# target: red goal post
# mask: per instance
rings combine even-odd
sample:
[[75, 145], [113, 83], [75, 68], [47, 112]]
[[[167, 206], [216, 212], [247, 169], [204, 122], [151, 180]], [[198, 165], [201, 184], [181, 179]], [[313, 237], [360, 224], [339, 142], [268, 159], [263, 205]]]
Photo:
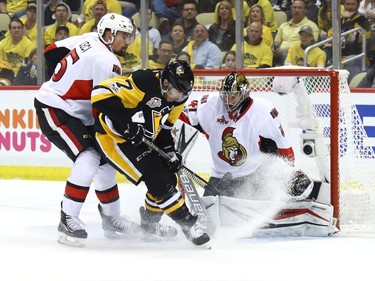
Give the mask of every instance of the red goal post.
[[[295, 77], [302, 81], [306, 89], [313, 108], [315, 117], [319, 120], [319, 132], [322, 136], [324, 153], [328, 163], [328, 176], [331, 187], [329, 196], [330, 202], [334, 207], [334, 217], [338, 219], [338, 224], [345, 217], [345, 224], [352, 225], [354, 229], [359, 225], [369, 223], [360, 218], [358, 223], [353, 221], [352, 214], [345, 209], [352, 206], [351, 195], [345, 195], [345, 202], [349, 199], [349, 203], [340, 202], [347, 190], [356, 191], [363, 188], [372, 192], [375, 185], [375, 179], [362, 183], [362, 179], [354, 179], [350, 177], [351, 169], [364, 169], [369, 166], [366, 162], [358, 166], [356, 161], [352, 161], [350, 157], [357, 157], [359, 153], [350, 151], [358, 150], [359, 146], [363, 147], [363, 127], [357, 130], [352, 128], [358, 126], [358, 119], [353, 112], [355, 107], [350, 101], [350, 91], [347, 81], [348, 72], [344, 71], [337, 71], [329, 69], [307, 68], [287, 68], [254, 69], [256, 70], [244, 69], [240, 70], [247, 76], [251, 84], [251, 96], [262, 96], [273, 102], [281, 116], [295, 118], [290, 116], [297, 104], [297, 99], [292, 94], [288, 93], [281, 95], [273, 91], [273, 84], [276, 80], [286, 85]], [[195, 80], [193, 95], [198, 95], [218, 91], [221, 81], [230, 71], [226, 70], [194, 70]], [[296, 161], [300, 163], [303, 170], [316, 170], [315, 173], [319, 173], [319, 167], [312, 169], [312, 159], [301, 153], [303, 130], [290, 127], [286, 131], [287, 138], [292, 139], [293, 147], [296, 153]], [[371, 202], [370, 210], [363, 210], [364, 216], [370, 220], [369, 224], [375, 224], [375, 219], [371, 220], [371, 213], [375, 208], [375, 202]], [[371, 160], [375, 160], [374, 153], [371, 148], [363, 148]], [[361, 198], [357, 206], [364, 206]], [[346, 166], [354, 163], [354, 168]], [[355, 140], [356, 144], [350, 144]], [[367, 172], [362, 170], [360, 174]], [[369, 195], [374, 196], [375, 192]], [[348, 213], [343, 214], [343, 210]]]

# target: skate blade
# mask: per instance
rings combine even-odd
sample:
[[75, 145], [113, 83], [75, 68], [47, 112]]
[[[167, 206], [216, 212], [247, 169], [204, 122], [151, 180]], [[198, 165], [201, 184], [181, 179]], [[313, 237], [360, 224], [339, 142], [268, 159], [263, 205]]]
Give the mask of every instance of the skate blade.
[[85, 239], [81, 238], [71, 237], [63, 233], [59, 233], [58, 237], [57, 242], [61, 244], [73, 247], [81, 248], [85, 246]]
[[109, 239], [118, 239], [122, 238], [122, 235], [121, 234], [114, 231], [104, 231], [104, 237], [105, 237]]
[[125, 232], [125, 233], [117, 231], [109, 230], [104, 230], [104, 237], [108, 238], [109, 239], [132, 239], [139, 238], [143, 233], [142, 231], [138, 232]]
[[206, 243], [202, 245], [196, 245], [196, 247], [202, 249], [211, 250], [212, 248], [210, 244], [208, 243]]
[[138, 235], [134, 234], [124, 233], [113, 231], [104, 231], [104, 237], [108, 239], [133, 239], [138, 237]]
[[144, 242], [160, 242], [164, 241], [163, 237], [157, 235], [149, 234], [143, 234], [145, 235], [141, 235], [143, 236], [141, 237]]
[[161, 235], [147, 233], [143, 233], [141, 236], [142, 240], [146, 242], [165, 242], [174, 241], [178, 240], [177, 235], [175, 236], [159, 236]]

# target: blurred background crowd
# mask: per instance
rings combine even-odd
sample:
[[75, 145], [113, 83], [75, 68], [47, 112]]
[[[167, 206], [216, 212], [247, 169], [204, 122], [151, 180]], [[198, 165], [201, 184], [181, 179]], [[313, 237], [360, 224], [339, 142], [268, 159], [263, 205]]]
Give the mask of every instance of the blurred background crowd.
[[[125, 74], [142, 67], [142, 47], [146, 46], [147, 50], [146, 68], [163, 68], [168, 61], [175, 58], [186, 60], [194, 69], [236, 69], [236, 54], [241, 48], [242, 69], [267, 68], [286, 65], [327, 68], [333, 65], [332, 40], [333, 32], [332, 23], [333, 11], [332, 0], [247, 0], [243, 1], [229, 0], [146, 0], [147, 41], [145, 46], [141, 38], [140, 1], [96, 0], [42, 0], [44, 5], [37, 5], [36, 1], [20, 0], [0, 0], [0, 85], [38, 85], [38, 59], [37, 46], [45, 48], [57, 41], [68, 37], [96, 31], [96, 25], [102, 16], [110, 12], [118, 13], [133, 19], [138, 29], [135, 40], [119, 58]], [[342, 68], [349, 70], [349, 81], [352, 87], [375, 87], [375, 32], [375, 0], [342, 0], [337, 6], [341, 28], [340, 40]], [[43, 42], [38, 41], [37, 14], [43, 14]], [[236, 18], [236, 3], [242, 3], [243, 18]], [[43, 6], [43, 13], [36, 13], [39, 6]], [[237, 20], [241, 21], [241, 31], [238, 28]], [[48, 74], [44, 74], [44, 80], [49, 79]]]

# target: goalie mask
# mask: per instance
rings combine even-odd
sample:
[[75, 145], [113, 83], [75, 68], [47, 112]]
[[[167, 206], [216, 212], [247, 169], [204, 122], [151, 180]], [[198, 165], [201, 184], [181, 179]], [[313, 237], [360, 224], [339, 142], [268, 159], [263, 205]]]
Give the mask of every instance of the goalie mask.
[[230, 112], [236, 110], [241, 104], [245, 98], [249, 97], [250, 89], [250, 85], [244, 74], [235, 72], [231, 72], [223, 79], [221, 87], [219, 93], [222, 100], [226, 108]]
[[[175, 102], [180, 102], [186, 100], [190, 94], [193, 88], [194, 82], [194, 76], [192, 71], [188, 63], [184, 61], [178, 60], [171, 60], [166, 66], [162, 72], [160, 82], [161, 83], [162, 95], [165, 97], [170, 94], [170, 93], [173, 88], [182, 94], [181, 98], [175, 100]], [[169, 82], [166, 88], [164, 84], [165, 78]]]
[[[134, 41], [135, 35], [135, 31], [136, 29], [133, 20], [121, 15], [114, 13], [108, 13], [101, 18], [97, 25], [97, 31], [101, 40], [107, 44], [112, 44], [114, 39], [118, 31], [123, 32], [127, 34], [126, 44], [130, 44]], [[109, 29], [112, 35], [112, 38], [109, 42], [104, 39], [105, 30]]]

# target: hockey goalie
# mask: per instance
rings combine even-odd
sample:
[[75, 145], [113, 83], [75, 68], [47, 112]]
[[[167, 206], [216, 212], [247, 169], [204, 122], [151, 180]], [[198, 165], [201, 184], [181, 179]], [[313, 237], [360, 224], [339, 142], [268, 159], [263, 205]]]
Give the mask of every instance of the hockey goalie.
[[[294, 166], [294, 152], [284, 132], [277, 109], [267, 100], [250, 96], [250, 83], [243, 73], [231, 72], [224, 78], [219, 92], [201, 96], [188, 102], [180, 119], [206, 135], [209, 144], [212, 161], [210, 183], [204, 187], [203, 201], [210, 218], [216, 227], [228, 227], [246, 230], [243, 235], [263, 237], [268, 236], [327, 236], [337, 231], [336, 220], [333, 216], [333, 208], [329, 203], [329, 184], [323, 168], [321, 179], [312, 179], [303, 171]], [[321, 160], [316, 153], [320, 140], [316, 132], [316, 122], [312, 113], [304, 85], [295, 76], [289, 83], [274, 81], [274, 92], [294, 93], [298, 101], [297, 115], [295, 121], [295, 126], [299, 126], [308, 132], [311, 147], [303, 147], [310, 157], [317, 157], [317, 161]]]

